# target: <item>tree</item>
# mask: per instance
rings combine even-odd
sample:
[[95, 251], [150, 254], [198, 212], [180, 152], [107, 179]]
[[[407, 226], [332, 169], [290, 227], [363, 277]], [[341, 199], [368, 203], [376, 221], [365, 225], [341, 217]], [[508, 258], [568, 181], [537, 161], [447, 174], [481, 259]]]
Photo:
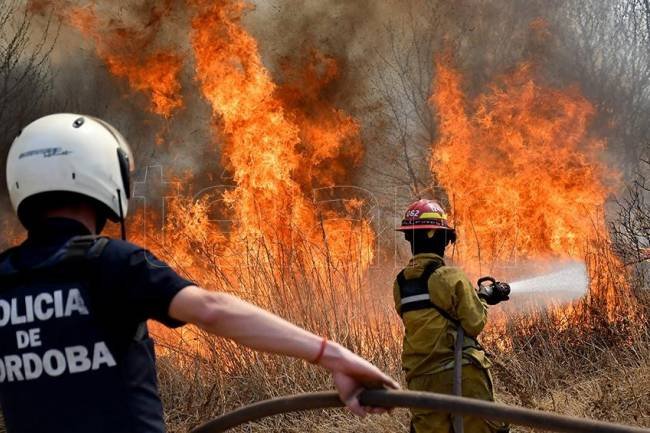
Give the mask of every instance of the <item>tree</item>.
[[0, 174], [4, 180], [6, 155], [13, 139], [22, 127], [40, 115], [48, 104], [48, 94], [51, 87], [47, 64], [48, 57], [53, 47], [49, 21], [41, 28], [35, 28], [28, 10], [24, 9], [24, 2], [16, 0], [0, 0], [0, 148], [2, 155], [0, 162]]
[[633, 268], [640, 286], [642, 287], [650, 281], [650, 240], [650, 144], [645, 148], [646, 156], [641, 157], [641, 164], [636, 177], [628, 186], [626, 192], [618, 201], [619, 208], [617, 218], [611, 223], [615, 250], [622, 259], [625, 265]]

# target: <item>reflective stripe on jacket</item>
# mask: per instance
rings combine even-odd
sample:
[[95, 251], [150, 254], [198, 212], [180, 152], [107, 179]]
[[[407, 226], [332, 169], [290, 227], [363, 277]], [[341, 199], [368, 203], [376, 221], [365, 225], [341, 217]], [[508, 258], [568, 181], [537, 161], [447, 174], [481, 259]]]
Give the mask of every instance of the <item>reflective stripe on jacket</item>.
[[[476, 343], [475, 339], [485, 326], [487, 319], [487, 306], [477, 295], [476, 291], [462, 270], [445, 265], [441, 257], [432, 253], [414, 255], [404, 270], [404, 276], [409, 280], [419, 278], [427, 266], [435, 261], [439, 266], [428, 279], [428, 289], [431, 302], [461, 323], [466, 335], [464, 346], [464, 360], [488, 369], [491, 364], [482, 348]], [[424, 374], [432, 374], [454, 368], [454, 344], [456, 332], [454, 325], [434, 308], [423, 308], [402, 313], [405, 330], [403, 346], [402, 361], [407, 379]], [[402, 302], [398, 280], [394, 284], [394, 298], [397, 312], [401, 313]]]

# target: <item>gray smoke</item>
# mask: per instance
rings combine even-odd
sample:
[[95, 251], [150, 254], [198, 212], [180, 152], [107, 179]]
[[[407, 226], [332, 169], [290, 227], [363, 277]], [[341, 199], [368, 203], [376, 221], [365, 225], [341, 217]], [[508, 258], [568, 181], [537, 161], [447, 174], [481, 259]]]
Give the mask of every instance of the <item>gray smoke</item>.
[[[264, 63], [280, 84], [283, 80], [281, 62], [300, 63], [311, 48], [338, 59], [342, 74], [320, 96], [352, 114], [361, 122], [366, 154], [365, 164], [351, 181], [373, 193], [389, 226], [396, 211], [415, 196], [445, 195], [430, 188], [435, 183], [428, 166], [431, 145], [437, 133], [436, 123], [427, 102], [433, 77], [433, 59], [448, 50], [465, 78], [469, 96], [485, 90], [485, 85], [523, 60], [533, 62], [539, 78], [556, 86], [577, 85], [595, 104], [599, 112], [591, 130], [607, 139], [611, 158], [632, 172], [638, 159], [639, 148], [650, 140], [647, 119], [650, 115], [650, 50], [645, 17], [640, 9], [628, 7], [633, 1], [595, 2], [584, 0], [462, 0], [456, 1], [432, 0], [344, 1], [271, 0], [254, 2], [256, 9], [244, 15], [244, 25], [257, 38]], [[94, 43], [66, 24], [58, 25], [53, 3], [68, 7], [86, 5], [82, 0], [33, 0], [27, 4], [36, 12], [31, 24], [29, 46], [34, 49], [43, 34], [53, 47], [46, 68], [51, 77], [50, 103], [31, 114], [31, 118], [46, 112], [71, 111], [103, 117], [123, 132], [131, 142], [142, 170], [148, 166], [163, 165], [166, 174], [192, 172], [198, 189], [223, 177], [218, 144], [210, 127], [213, 118], [196, 85], [188, 36], [191, 9], [181, 0], [116, 2], [93, 1], [105, 33], [119, 28], [137, 32], [127, 48], [136, 53], [169, 47], [185, 58], [181, 79], [185, 106], [167, 121], [147, 111], [148, 95], [131, 90], [124, 79], [114, 77], [95, 53]], [[158, 136], [164, 144], [154, 144]], [[143, 170], [135, 176], [142, 180]]]

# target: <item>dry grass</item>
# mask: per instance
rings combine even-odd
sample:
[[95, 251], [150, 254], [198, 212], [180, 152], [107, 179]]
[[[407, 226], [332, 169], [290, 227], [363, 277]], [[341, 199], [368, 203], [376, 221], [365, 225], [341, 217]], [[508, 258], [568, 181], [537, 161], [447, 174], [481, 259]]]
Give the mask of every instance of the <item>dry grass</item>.
[[[539, 323], [539, 336], [533, 339], [519, 335], [513, 341], [514, 350], [497, 354], [494, 372], [498, 398], [503, 402], [578, 416], [642, 426], [650, 426], [650, 368], [646, 362], [650, 357], [650, 334], [648, 330], [648, 321], [640, 318], [634, 330], [630, 330], [627, 323], [612, 323], [603, 328], [594, 328], [587, 330], [578, 326], [559, 332], [546, 328], [544, 322]], [[649, 305], [646, 299], [644, 307], [647, 313]], [[515, 431], [529, 431], [524, 428]]]
[[[650, 367], [646, 364], [650, 356], [650, 337], [646, 323], [640, 325], [645, 329], [630, 338], [618, 338], [610, 342], [596, 335], [582, 334], [578, 340], [573, 332], [560, 335], [542, 331], [543, 337], [534, 341], [516, 341], [512, 351], [496, 353], [494, 373], [498, 399], [504, 402], [568, 414], [650, 427]], [[181, 432], [196, 424], [236, 407], [255, 401], [292, 393], [328, 389], [331, 385], [323, 372], [302, 362], [273, 356], [257, 355], [209, 337], [204, 343], [214, 347], [214, 352], [191, 358], [177, 352], [168, 352], [160, 357], [160, 379], [167, 412], [167, 421], [171, 432]], [[372, 417], [362, 421], [342, 411], [324, 411], [299, 415], [294, 414], [275, 418], [244, 428], [238, 431], [317, 432], [352, 432], [407, 431], [408, 416], [404, 411], [397, 411], [391, 416]], [[385, 351], [361, 352], [382, 366], [398, 377], [399, 340], [384, 341]]]
[[[540, 321], [536, 324], [540, 336], [531, 340], [529, 335], [513, 335], [513, 350], [494, 353], [495, 366], [494, 372], [497, 397], [501, 402], [580, 416], [650, 427], [650, 368], [646, 362], [650, 357], [650, 335], [647, 322], [637, 324], [640, 332], [627, 336], [616, 323], [604, 330], [594, 329], [589, 332], [578, 332], [577, 328], [558, 333], [544, 326], [553, 322]], [[287, 394], [332, 388], [323, 372], [302, 362], [273, 356], [257, 355], [210, 337], [205, 342], [216, 350], [207, 356], [197, 356], [186, 366], [187, 357], [176, 352], [160, 356], [160, 376], [170, 432], [184, 432], [190, 427], [230, 409], [255, 401]], [[407, 431], [408, 416], [405, 411], [397, 411], [391, 416], [372, 417], [361, 421], [342, 411], [325, 411], [315, 413], [295, 414], [273, 418], [238, 430], [244, 432], [358, 432]], [[396, 376], [400, 375], [398, 363], [400, 347], [398, 338], [383, 341], [381, 353], [373, 346], [360, 352]], [[353, 339], [344, 342], [354, 348]], [[518, 427], [515, 431], [530, 431]]]
[[[510, 315], [483, 336], [485, 345], [493, 350], [495, 385], [498, 399], [502, 402], [563, 413], [650, 427], [650, 333], [649, 329], [650, 297], [646, 290], [637, 293], [639, 309], [630, 317], [623, 310], [612, 317], [594, 298], [582, 304], [569, 318], [560, 314]], [[393, 376], [400, 378], [401, 324], [394, 310], [390, 289], [394, 269], [378, 270], [368, 273], [354, 266], [356, 251], [350, 247], [351, 260], [345, 262], [313, 245], [291, 245], [311, 254], [293, 254], [278, 244], [249, 246], [238, 260], [225, 260], [223, 250], [216, 249], [213, 237], [200, 237], [201, 230], [191, 233], [177, 233], [165, 243], [147, 245], [177, 268], [207, 287], [231, 291], [315, 332], [336, 340], [371, 360]], [[330, 389], [331, 383], [324, 371], [301, 361], [257, 353], [187, 327], [173, 332], [154, 326], [153, 331], [157, 336], [159, 377], [169, 433], [180, 433], [229, 410], [260, 400], [293, 393]], [[398, 409], [393, 414], [358, 419], [340, 409], [275, 417], [237, 429], [242, 432], [407, 432], [408, 412]]]
[[[648, 328], [650, 301], [642, 296], [632, 316], [625, 308], [613, 313], [602, 306], [603, 299], [593, 296], [572, 309], [570, 314], [561, 312], [512, 315], [488, 331], [484, 338], [487, 347], [494, 348], [496, 397], [503, 402], [575, 415], [650, 427], [650, 366], [650, 335]], [[343, 261], [338, 262], [314, 246], [293, 244], [293, 248], [314, 248], [311, 263], [298, 259], [309, 255], [293, 255], [290, 261], [271, 248], [250, 248], [257, 253], [237, 262], [247, 265], [223, 270], [218, 259], [204, 261], [210, 266], [194, 263], [190, 273], [198, 272], [202, 283], [215, 288], [238, 288], [233, 291], [317, 333], [327, 335], [366, 357], [396, 377], [400, 377], [401, 325], [394, 311], [390, 289], [394, 270], [371, 273], [371, 277]], [[234, 408], [256, 401], [282, 395], [332, 388], [325, 372], [299, 361], [255, 353], [222, 340], [191, 329], [185, 329], [175, 336], [163, 331], [159, 361], [161, 386], [170, 433], [183, 432], [200, 423]], [[358, 420], [341, 409], [280, 416], [240, 428], [241, 432], [351, 432], [408, 431], [408, 413], [402, 409], [388, 415]], [[199, 254], [208, 250], [194, 241], [191, 248]], [[609, 262], [605, 274], [615, 273], [615, 263]], [[173, 262], [179, 243], [174, 243], [176, 250], [165, 256]], [[618, 281], [608, 277], [602, 281]]]

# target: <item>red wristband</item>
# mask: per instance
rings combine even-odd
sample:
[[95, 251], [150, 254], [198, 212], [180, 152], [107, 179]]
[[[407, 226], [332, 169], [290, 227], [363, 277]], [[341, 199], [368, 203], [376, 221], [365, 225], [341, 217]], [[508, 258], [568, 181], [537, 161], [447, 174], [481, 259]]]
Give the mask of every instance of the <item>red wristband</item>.
[[310, 363], [314, 364], [318, 364], [322, 358], [324, 354], [327, 345], [327, 341], [328, 341], [326, 337], [323, 337], [319, 351], [317, 357]]

